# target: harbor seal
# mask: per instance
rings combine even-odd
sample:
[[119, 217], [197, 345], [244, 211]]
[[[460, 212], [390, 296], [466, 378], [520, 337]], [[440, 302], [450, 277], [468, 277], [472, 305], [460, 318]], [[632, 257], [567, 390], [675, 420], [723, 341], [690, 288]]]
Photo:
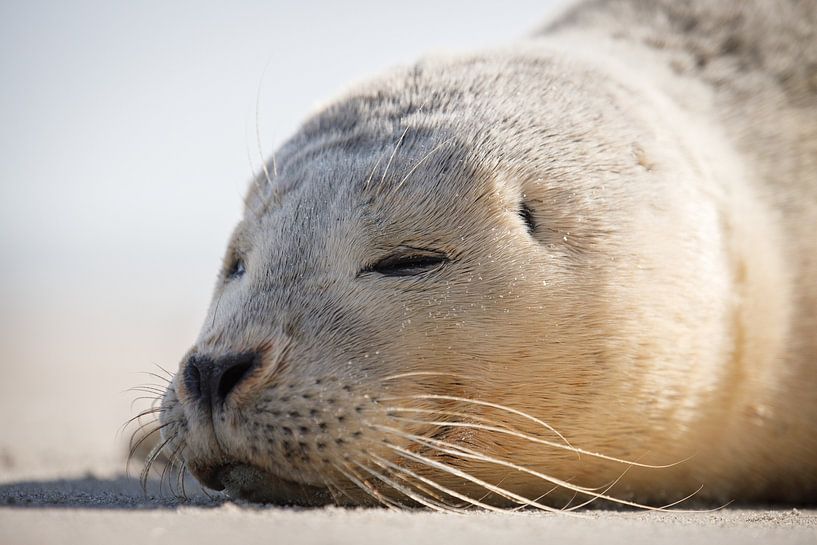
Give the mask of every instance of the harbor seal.
[[817, 172], [817, 2], [592, 0], [573, 5], [534, 34], [510, 46], [472, 55], [428, 58], [359, 86], [315, 114], [270, 159], [247, 193], [244, 217], [234, 231], [202, 331], [165, 391], [158, 412], [162, 439], [153, 454], [165, 453], [207, 486], [244, 499], [283, 503], [417, 505], [444, 510], [515, 508], [573, 509], [597, 500], [656, 507], [693, 497], [707, 502], [817, 500]]

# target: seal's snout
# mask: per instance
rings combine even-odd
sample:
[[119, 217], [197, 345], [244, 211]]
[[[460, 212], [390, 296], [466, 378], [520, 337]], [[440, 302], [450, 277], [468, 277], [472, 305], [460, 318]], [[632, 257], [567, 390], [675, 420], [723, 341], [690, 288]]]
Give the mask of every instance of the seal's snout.
[[261, 358], [260, 354], [256, 352], [246, 352], [238, 354], [228, 354], [215, 358], [206, 355], [198, 354], [192, 355], [185, 364], [184, 375], [184, 385], [191, 401], [197, 402], [205, 405], [221, 405], [235, 388], [249, 375], [252, 369], [256, 367]]

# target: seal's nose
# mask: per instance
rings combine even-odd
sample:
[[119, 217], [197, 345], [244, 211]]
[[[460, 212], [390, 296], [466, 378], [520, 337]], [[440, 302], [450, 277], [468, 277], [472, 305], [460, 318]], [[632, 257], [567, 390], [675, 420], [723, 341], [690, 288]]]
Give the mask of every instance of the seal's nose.
[[222, 405], [229, 394], [249, 373], [256, 365], [260, 359], [260, 355], [254, 351], [237, 354], [229, 354], [215, 358], [201, 354], [195, 354], [188, 359], [184, 372], [184, 384], [190, 398], [203, 404]]

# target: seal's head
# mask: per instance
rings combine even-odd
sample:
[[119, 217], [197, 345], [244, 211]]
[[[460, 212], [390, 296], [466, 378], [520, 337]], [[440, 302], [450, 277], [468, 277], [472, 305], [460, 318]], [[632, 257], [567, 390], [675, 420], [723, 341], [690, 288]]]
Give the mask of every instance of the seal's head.
[[709, 173], [704, 163], [671, 126], [671, 111], [660, 102], [593, 69], [560, 62], [558, 56], [516, 51], [470, 58], [426, 62], [375, 81], [319, 112], [280, 151], [248, 192], [244, 217], [234, 232], [203, 329], [164, 396], [161, 415], [165, 445], [204, 485], [247, 499], [297, 503], [410, 503], [451, 509], [464, 505], [541, 504], [577, 493], [585, 500], [610, 496], [602, 486], [632, 469], [616, 490], [618, 498], [640, 493], [654, 471], [643, 466], [678, 461], [689, 454], [689, 432], [702, 404], [719, 402], [712, 362], [721, 358], [729, 322], [722, 292], [730, 281], [716, 200], [706, 193]]

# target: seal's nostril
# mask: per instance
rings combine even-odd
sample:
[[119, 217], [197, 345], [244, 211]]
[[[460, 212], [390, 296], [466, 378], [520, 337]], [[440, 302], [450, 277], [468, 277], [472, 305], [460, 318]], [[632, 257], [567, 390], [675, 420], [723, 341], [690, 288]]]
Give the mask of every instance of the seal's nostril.
[[256, 360], [256, 354], [252, 353], [246, 353], [244, 354], [234, 355], [228, 356], [219, 361], [220, 364], [221, 374], [218, 380], [216, 395], [216, 399], [223, 402], [229, 394], [248, 374], [250, 370], [254, 367]]
[[192, 356], [188, 361], [184, 371], [184, 385], [190, 397], [197, 400], [202, 397], [202, 384], [204, 383], [206, 389], [207, 378], [213, 365], [212, 359], [200, 356]]
[[229, 354], [214, 359], [208, 356], [199, 354], [190, 357], [184, 370], [184, 385], [190, 399], [207, 406], [223, 403], [232, 390], [247, 376], [258, 360], [258, 354], [253, 352], [237, 354]]

